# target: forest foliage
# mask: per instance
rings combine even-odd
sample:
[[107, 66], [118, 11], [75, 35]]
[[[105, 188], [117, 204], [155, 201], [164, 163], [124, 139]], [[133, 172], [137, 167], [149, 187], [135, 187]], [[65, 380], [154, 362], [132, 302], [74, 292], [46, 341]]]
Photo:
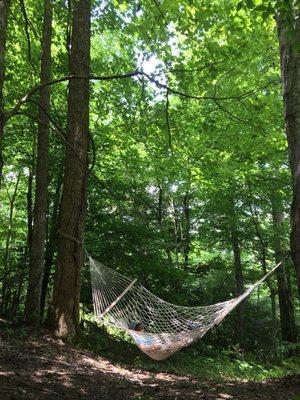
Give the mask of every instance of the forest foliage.
[[[164, 299], [181, 305], [202, 305], [216, 303], [233, 297], [258, 279], [289, 251], [290, 209], [292, 198], [291, 174], [284, 126], [280, 59], [275, 12], [279, 5], [272, 1], [172, 0], [113, 1], [93, 1], [91, 23], [90, 127], [89, 170], [84, 249], [101, 262], [139, 280], [147, 288]], [[1, 313], [10, 319], [24, 315], [28, 278], [35, 185], [39, 112], [37, 92], [24, 101], [25, 95], [39, 84], [44, 2], [40, 0], [11, 1], [7, 30], [5, 59], [4, 110], [17, 110], [7, 121], [1, 143], [4, 167], [0, 194], [0, 265]], [[297, 327], [292, 327], [294, 338], [299, 327], [299, 303], [295, 271], [290, 260], [283, 271], [263, 285], [244, 305], [242, 322], [238, 312], [229, 317], [216, 332], [205, 338], [205, 345], [217, 348], [244, 349], [263, 359], [279, 358], [295, 349], [284, 324], [279, 295], [284, 280]], [[55, 261], [58, 241], [59, 206], [62, 190], [67, 125], [68, 80], [51, 85], [48, 204], [46, 217], [45, 272], [46, 287], [44, 317], [51, 301], [55, 272]], [[69, 76], [72, 2], [53, 0], [52, 79]], [[82, 319], [90, 319], [92, 304], [89, 270], [86, 264], [82, 272], [80, 311]]]

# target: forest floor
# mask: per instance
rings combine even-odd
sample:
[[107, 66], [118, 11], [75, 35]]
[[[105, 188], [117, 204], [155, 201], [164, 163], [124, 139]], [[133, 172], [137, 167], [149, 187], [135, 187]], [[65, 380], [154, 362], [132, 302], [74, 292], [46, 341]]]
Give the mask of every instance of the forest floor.
[[76, 348], [75, 346], [53, 337], [45, 332], [40, 336], [21, 336], [17, 333], [17, 329], [6, 329], [6, 322], [0, 320], [0, 400], [46, 400], [54, 399], [119, 400], [186, 399], [222, 400], [229, 399], [252, 400], [256, 399], [277, 400], [300, 400], [300, 378], [298, 374], [278, 379], [270, 379], [258, 382], [243, 380], [230, 380], [218, 381], [203, 379], [190, 375], [182, 375], [165, 372], [155, 372], [134, 367], [97, 355], [90, 351]]

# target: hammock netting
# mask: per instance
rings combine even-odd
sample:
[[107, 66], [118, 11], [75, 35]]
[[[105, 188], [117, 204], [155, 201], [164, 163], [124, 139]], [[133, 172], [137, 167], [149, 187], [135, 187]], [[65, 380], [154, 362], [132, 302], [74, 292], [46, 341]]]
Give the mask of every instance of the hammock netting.
[[[150, 292], [135, 279], [133, 280], [102, 264], [89, 257], [91, 277], [94, 312], [97, 319], [107, 326], [114, 326], [127, 332], [142, 351], [154, 360], [163, 360], [184, 347], [199, 339], [209, 330], [220, 323], [223, 319], [257, 287], [282, 264], [278, 264], [262, 278], [246, 290], [242, 295], [227, 301], [207, 306], [193, 307], [180, 306], [169, 303], [161, 299]], [[135, 330], [131, 327], [137, 324], [142, 327], [141, 331]]]

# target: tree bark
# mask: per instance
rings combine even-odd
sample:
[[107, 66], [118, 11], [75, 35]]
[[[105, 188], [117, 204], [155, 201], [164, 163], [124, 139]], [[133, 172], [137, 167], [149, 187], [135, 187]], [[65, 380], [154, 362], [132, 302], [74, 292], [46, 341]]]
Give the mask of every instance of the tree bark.
[[8, 16], [10, 4], [10, 0], [0, 0], [0, 186], [2, 181], [3, 160], [2, 151], [2, 142], [4, 130], [5, 122], [5, 112], [3, 98], [3, 90], [5, 78], [5, 61], [6, 41], [6, 37]]
[[[291, 292], [288, 283], [285, 268], [285, 262], [277, 271], [276, 276], [277, 274], [278, 293], [280, 313], [281, 331], [282, 340], [294, 343], [296, 340], [296, 332], [294, 312]], [[284, 217], [281, 202], [279, 196], [275, 193], [272, 194], [272, 208], [274, 232], [274, 239], [275, 257], [277, 263], [283, 259], [285, 254], [283, 241], [284, 233]]]
[[298, 49], [298, 45], [300, 41], [300, 21], [298, 13], [292, 11], [290, 18], [293, 20], [288, 23], [293, 24], [295, 34], [293, 40], [288, 36], [287, 29], [288, 25], [287, 16], [279, 15], [277, 17], [280, 50], [281, 72], [283, 87], [283, 100], [284, 106], [285, 128], [288, 144], [289, 160], [292, 178], [293, 196], [293, 200], [291, 210], [291, 226], [290, 241], [293, 260], [296, 272], [299, 295], [300, 297], [300, 54]]
[[[88, 171], [87, 167], [88, 163], [89, 127], [89, 80], [85, 79], [70, 80], [69, 86], [68, 107], [68, 120], [67, 139], [70, 145], [66, 149], [62, 197], [60, 205], [60, 213], [58, 251], [53, 299], [48, 321], [53, 331], [59, 336], [74, 335], [78, 332], [80, 285], [80, 275], [83, 262], [82, 244], [84, 231], [87, 183]], [[89, 76], [90, 69], [90, 0], [77, 0], [74, 4], [72, 27], [72, 36], [70, 62], [71, 75]]]
[[[32, 240], [32, 244], [30, 252], [30, 257], [28, 287], [25, 306], [25, 321], [32, 326], [39, 327], [40, 323], [41, 293], [44, 268], [45, 248], [47, 225], [47, 221], [48, 175], [49, 141], [49, 120], [48, 116], [50, 108], [51, 85], [43, 87], [40, 91], [40, 98], [38, 133], [37, 155], [36, 184]], [[52, 27], [52, 0], [44, 0], [43, 40], [42, 41], [43, 45], [41, 63], [41, 77], [40, 82], [42, 84], [51, 80], [51, 49]]]

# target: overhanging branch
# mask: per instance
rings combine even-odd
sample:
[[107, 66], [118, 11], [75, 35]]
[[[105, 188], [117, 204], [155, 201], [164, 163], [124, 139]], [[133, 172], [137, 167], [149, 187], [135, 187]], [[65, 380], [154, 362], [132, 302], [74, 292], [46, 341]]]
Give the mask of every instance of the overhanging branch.
[[251, 90], [240, 95], [224, 97], [214, 96], [216, 95], [210, 96], [205, 95], [203, 96], [199, 96], [183, 92], [179, 90], [175, 89], [160, 81], [148, 74], [143, 71], [137, 70], [123, 74], [117, 74], [106, 76], [99, 76], [95, 75], [83, 76], [72, 75], [66, 76], [59, 78], [34, 86], [25, 96], [21, 98], [11, 110], [7, 110], [5, 114], [7, 120], [18, 112], [22, 105], [26, 103], [33, 95], [41, 89], [47, 86], [52, 85], [79, 79], [85, 79], [97, 81], [106, 81], [122, 79], [126, 79], [136, 77], [145, 77], [149, 81], [153, 83], [157, 87], [166, 90], [170, 94], [177, 95], [184, 98], [198, 100], [202, 101], [205, 100], [210, 100], [216, 102], [231, 100], [237, 100], [242, 99], [253, 94], [256, 90]]

